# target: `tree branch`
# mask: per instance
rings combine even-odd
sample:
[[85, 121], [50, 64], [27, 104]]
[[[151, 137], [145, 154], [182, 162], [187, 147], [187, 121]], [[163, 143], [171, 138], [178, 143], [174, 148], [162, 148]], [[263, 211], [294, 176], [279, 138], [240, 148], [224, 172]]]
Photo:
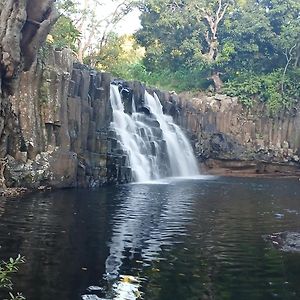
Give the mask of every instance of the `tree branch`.
[[293, 54], [292, 54], [297, 45], [298, 44], [293, 45], [288, 51], [287, 47], [286, 49], [284, 53], [284, 54], [286, 58], [286, 66], [285, 66], [282, 78], [281, 89], [282, 95], [284, 95], [284, 82], [287, 71], [290, 63], [292, 59]]

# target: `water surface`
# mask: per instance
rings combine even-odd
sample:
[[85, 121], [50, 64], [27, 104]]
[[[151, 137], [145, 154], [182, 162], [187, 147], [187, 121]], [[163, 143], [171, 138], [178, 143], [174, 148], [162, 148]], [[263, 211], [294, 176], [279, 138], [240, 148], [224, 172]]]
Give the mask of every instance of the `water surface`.
[[5, 259], [20, 253], [27, 258], [16, 278], [15, 290], [22, 291], [28, 300], [127, 299], [166, 300], [247, 299], [300, 299], [300, 254], [279, 252], [263, 239], [264, 235], [282, 231], [300, 231], [300, 182], [295, 179], [220, 178], [204, 177], [200, 179], [180, 180], [167, 180], [158, 183], [125, 185], [92, 191], [84, 190], [67, 190], [32, 195], [21, 199], [0, 200], [0, 258]]

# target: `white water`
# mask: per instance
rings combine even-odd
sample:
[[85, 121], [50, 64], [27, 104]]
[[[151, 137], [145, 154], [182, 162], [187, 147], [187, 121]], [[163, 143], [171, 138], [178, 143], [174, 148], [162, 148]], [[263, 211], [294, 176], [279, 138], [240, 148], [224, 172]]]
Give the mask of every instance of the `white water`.
[[111, 85], [111, 102], [113, 113], [113, 121], [110, 127], [116, 132], [117, 138], [120, 143], [122, 150], [128, 154], [130, 165], [133, 172], [133, 177], [135, 181], [142, 182], [169, 176], [184, 177], [198, 175], [198, 170], [197, 163], [192, 148], [180, 127], [174, 124], [172, 117], [163, 114], [162, 106], [156, 94], [152, 96], [146, 90], [145, 95], [145, 105], [149, 110], [152, 116], [146, 116], [145, 114], [136, 112], [134, 101], [131, 116], [124, 112], [124, 107], [117, 85]]

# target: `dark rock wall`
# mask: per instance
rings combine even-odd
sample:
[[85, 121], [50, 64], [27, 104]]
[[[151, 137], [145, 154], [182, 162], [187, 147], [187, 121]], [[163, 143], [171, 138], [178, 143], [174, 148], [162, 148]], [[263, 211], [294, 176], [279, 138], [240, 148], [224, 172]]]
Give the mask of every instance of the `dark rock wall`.
[[[218, 95], [210, 96], [204, 95], [194, 98], [188, 95], [184, 95], [179, 98], [177, 106], [179, 113], [177, 120], [180, 125], [187, 129], [194, 138], [197, 157], [200, 161], [204, 161], [208, 159], [214, 159], [226, 161], [257, 161], [257, 173], [264, 172], [261, 168], [261, 162], [276, 164], [277, 163], [292, 166], [295, 170], [299, 169], [300, 145], [300, 106], [296, 107], [292, 110], [288, 111], [284, 111], [273, 117], [268, 116], [267, 108], [262, 104], [257, 104], [253, 109], [248, 109], [244, 107], [239, 103], [237, 98], [228, 97], [225, 95]], [[281, 170], [274, 168], [275, 172]]]
[[[46, 55], [46, 64], [40, 61], [32, 66], [29, 70], [21, 74], [19, 91], [10, 98], [13, 110], [16, 116], [20, 133], [18, 142], [13, 152], [8, 155], [8, 164], [5, 171], [7, 185], [13, 186], [37, 187], [42, 185], [60, 187], [87, 186], [98, 186], [108, 181], [113, 181], [119, 178], [107, 178], [107, 165], [109, 154], [108, 146], [109, 142], [108, 136], [109, 126], [112, 119], [112, 114], [109, 100], [111, 79], [108, 73], [98, 73], [83, 66], [74, 64], [70, 51], [49, 51]], [[110, 177], [119, 175], [114, 174]]]
[[5, 188], [5, 182], [4, 173], [7, 163], [7, 155], [16, 156], [21, 143], [21, 135], [18, 117], [13, 111], [9, 96], [14, 94], [18, 90], [20, 75], [23, 70], [28, 70], [36, 58], [37, 53], [40, 47], [43, 43], [52, 26], [57, 19], [58, 15], [55, 9], [54, 4], [55, 0], [25, 0], [21, 1], [9, 0], [0, 0], [0, 188]]
[[[109, 101], [111, 77], [108, 73], [99, 73], [75, 62], [70, 51], [44, 51], [40, 59], [31, 66], [29, 70], [20, 74], [19, 87], [14, 94], [7, 97], [6, 108], [2, 103], [0, 129], [5, 128], [2, 132], [0, 145], [1, 157], [5, 157], [5, 185], [12, 187], [25, 187], [36, 188], [42, 186], [65, 187], [93, 187], [108, 183], [124, 183], [133, 180], [127, 154], [123, 150], [115, 134], [109, 127], [112, 120], [112, 109]], [[198, 160], [212, 167], [217, 165], [209, 163], [212, 159], [222, 161], [224, 166], [229, 168], [233, 166], [240, 168], [254, 164], [256, 172], [279, 172], [284, 169], [289, 173], [299, 169], [300, 143], [300, 118], [297, 107], [292, 111], [284, 112], [273, 118], [268, 117], [262, 104], [249, 111], [242, 107], [236, 98], [232, 98], [222, 95], [192, 97], [188, 95], [178, 96], [174, 93], [168, 93], [153, 89], [147, 89], [151, 93], [156, 92], [162, 101], [164, 112], [172, 116], [179, 125], [184, 128], [193, 143]], [[137, 111], [149, 113], [144, 106], [144, 98], [145, 86], [138, 82], [113, 81], [120, 86], [126, 112], [131, 114], [133, 98]], [[277, 163], [281, 166], [270, 167], [267, 163]]]
[[288, 111], [283, 111], [273, 117], [269, 116], [267, 108], [261, 103], [250, 109], [243, 107], [236, 98], [218, 94], [212, 95], [201, 94], [195, 97], [188, 93], [179, 96], [174, 93], [168, 93], [155, 90], [162, 102], [165, 113], [171, 115], [180, 126], [185, 129], [193, 145], [197, 159], [203, 165], [209, 168], [222, 168], [236, 170], [248, 170], [255, 173], [271, 173], [300, 174], [300, 104]]

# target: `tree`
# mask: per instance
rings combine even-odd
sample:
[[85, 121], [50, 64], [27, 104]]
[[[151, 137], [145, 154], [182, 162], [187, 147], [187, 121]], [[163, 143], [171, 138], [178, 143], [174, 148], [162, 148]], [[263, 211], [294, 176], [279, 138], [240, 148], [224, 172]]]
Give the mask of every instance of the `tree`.
[[[211, 76], [217, 90], [221, 88], [222, 83], [219, 76], [217, 63], [220, 50], [220, 44], [218, 36], [220, 26], [224, 21], [231, 2], [224, 0], [218, 0], [210, 1], [206, 0], [166, 1], [161, 1], [151, 0], [146, 2], [142, 17], [142, 22], [143, 28], [137, 34], [138, 39], [147, 50], [146, 61], [153, 65], [153, 60], [157, 53], [162, 53], [162, 59], [165, 65], [172, 69], [184, 66], [187, 67], [193, 67], [196, 65], [209, 65], [212, 71]], [[161, 65], [160, 58], [156, 63]], [[153, 24], [155, 24], [155, 29], [153, 30]]]
[[54, 0], [45, 0], [41, 1], [35, 0], [27, 1], [12, 1], [0, 0], [0, 9], [1, 13], [0, 18], [0, 68], [1, 72], [0, 76], [0, 92], [4, 92], [10, 94], [14, 92], [14, 87], [20, 71], [29, 69], [36, 57], [37, 51], [45, 40], [51, 28], [58, 18], [54, 6]]
[[[115, 2], [115, 6], [113, 10], [103, 14], [107, 9], [105, 0], [85, 0], [81, 3], [70, 0], [60, 0], [58, 4], [63, 17], [56, 27], [52, 34], [53, 34], [55, 44], [61, 44], [76, 49], [78, 59], [82, 64], [85, 57], [101, 50], [105, 46], [110, 35], [114, 30], [115, 26], [140, 2], [136, 0], [112, 0]], [[65, 33], [69, 28], [72, 35], [67, 35], [65, 39], [61, 39], [56, 33]]]
[[111, 72], [115, 76], [117, 76], [126, 79], [133, 79], [131, 76], [131, 70], [132, 66], [140, 63], [144, 54], [144, 49], [139, 46], [133, 36], [128, 35], [124, 35], [120, 37], [117, 35], [112, 33], [108, 36], [106, 44], [101, 48], [101, 51], [93, 53], [92, 55], [85, 58], [85, 63], [87, 63], [98, 70]]
[[73, 16], [77, 14], [78, 2], [71, 0], [58, 0], [56, 4], [57, 9], [59, 13], [59, 17], [57, 22], [53, 27], [48, 38], [48, 42], [50, 42], [53, 46], [55, 48], [61, 49], [66, 47], [71, 49], [75, 52], [77, 52], [77, 48], [78, 42], [80, 38], [80, 32], [76, 27], [73, 20]]
[[56, 49], [70, 48], [72, 50], [76, 53], [78, 48], [78, 42], [80, 38], [80, 33], [73, 23], [73, 21], [68, 17], [63, 15], [62, 14], [53, 28], [49, 37], [48, 40], [53, 46]]
[[196, 69], [203, 70], [202, 75], [209, 73], [217, 91], [222, 87], [222, 79], [226, 81], [231, 80], [243, 73], [250, 72], [263, 75], [281, 69], [284, 75], [289, 69], [298, 68], [300, 59], [300, 19], [299, 15], [300, 9], [300, 2], [296, 0], [283, 1], [279, 0], [215, 0], [211, 1], [199, 0], [178, 0], [174, 1], [148, 0], [142, 10], [142, 28], [136, 35], [138, 40], [146, 49], [146, 55], [144, 61], [146, 68], [152, 72], [159, 72], [160, 68], [166, 68], [174, 72], [183, 69], [185, 73], [192, 72]]

